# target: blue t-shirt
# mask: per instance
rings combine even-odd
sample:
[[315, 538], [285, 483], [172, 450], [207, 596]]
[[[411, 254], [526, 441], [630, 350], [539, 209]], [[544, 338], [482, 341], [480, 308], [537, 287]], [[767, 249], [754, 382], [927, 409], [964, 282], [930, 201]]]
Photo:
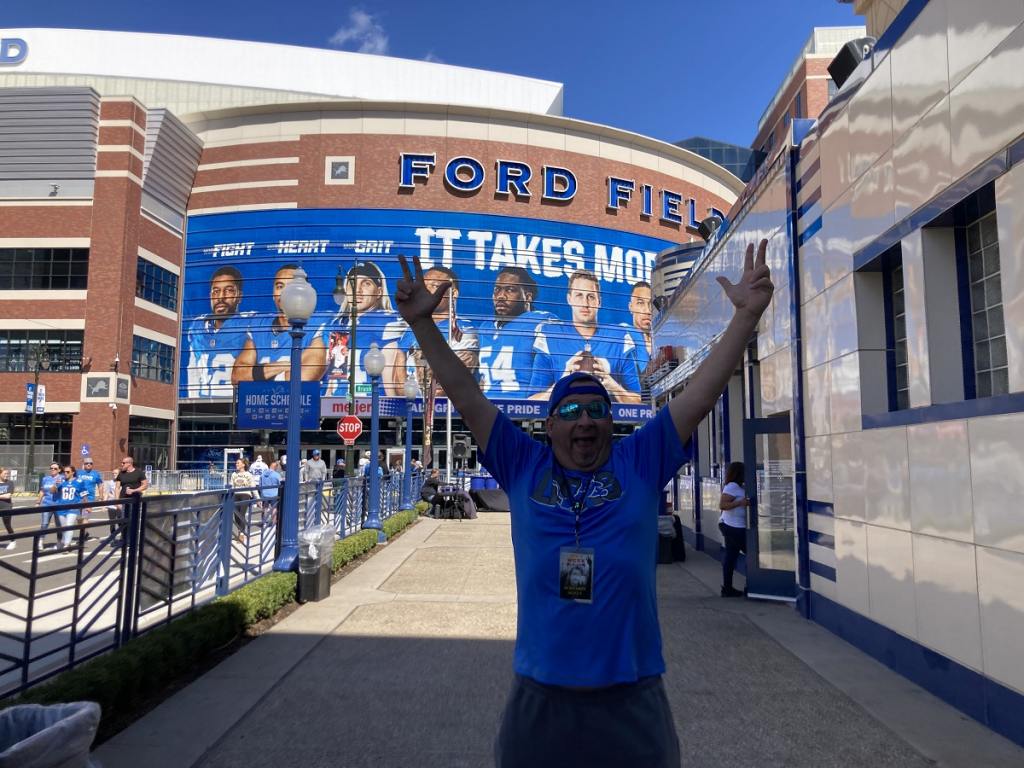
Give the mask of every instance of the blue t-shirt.
[[61, 477], [56, 477], [48, 474], [43, 476], [40, 482], [40, 489], [43, 493], [42, 506], [49, 506], [61, 503], [59, 493], [59, 489], [62, 479]]
[[82, 495], [87, 491], [79, 478], [76, 477], [69, 480], [65, 479], [57, 485], [57, 493], [58, 499], [57, 503], [62, 504], [76, 504], [83, 501]]
[[187, 333], [189, 352], [187, 398], [220, 397], [230, 397], [233, 393], [231, 378], [233, 366], [248, 337], [248, 327], [253, 321], [255, 312], [242, 312], [231, 315], [217, 328], [212, 317], [199, 318], [193, 323]]
[[[358, 315], [357, 319], [355, 375], [356, 394], [370, 394], [369, 378], [363, 367], [362, 358], [374, 342], [382, 350], [389, 345], [396, 344], [407, 330], [407, 326], [397, 313], [378, 309]], [[349, 385], [348, 367], [350, 360], [350, 319], [337, 315], [328, 325], [329, 332], [339, 332], [342, 342], [328, 347], [327, 369], [324, 375], [326, 397], [348, 397]]]
[[607, 359], [612, 376], [623, 387], [632, 392], [640, 392], [640, 383], [633, 355], [625, 356], [624, 351], [627, 335], [624, 329], [618, 326], [605, 326], [599, 325], [595, 334], [588, 339], [582, 336], [571, 322], [545, 323], [538, 331], [535, 341], [536, 354], [530, 386], [536, 391], [544, 391], [564, 375], [565, 368], [571, 358], [584, 350], [588, 343], [592, 356]]
[[535, 391], [530, 387], [535, 355], [535, 337], [544, 323], [555, 319], [555, 315], [542, 311], [530, 311], [509, 319], [498, 328], [496, 319], [481, 324], [479, 332], [480, 354], [479, 373], [481, 390], [485, 395], [494, 397], [511, 395], [517, 397], [527, 397]]
[[77, 471], [76, 479], [80, 482], [87, 495], [86, 500], [95, 502], [97, 494], [97, 487], [102, 484], [102, 477], [97, 470], [86, 470], [82, 469]]
[[[685, 460], [686, 454], [667, 408], [662, 408], [653, 420], [631, 435], [614, 443], [607, 463], [594, 474], [580, 521], [580, 546], [594, 550], [593, 602], [587, 605], [559, 597], [560, 548], [575, 546], [572, 498], [564, 498], [553, 472], [554, 458], [551, 448], [532, 439], [503, 414], [498, 414], [481, 461], [507, 493], [510, 503], [518, 601], [517, 635], [514, 658], [515, 672], [547, 684], [570, 686], [602, 686], [635, 681], [641, 678], [665, 672], [657, 612], [655, 576], [658, 514], [662, 490]], [[571, 493], [577, 493], [587, 475], [564, 471]]]
[[260, 491], [263, 498], [274, 498], [278, 497], [279, 487], [282, 479], [280, 474], [272, 469], [268, 469], [259, 476]]

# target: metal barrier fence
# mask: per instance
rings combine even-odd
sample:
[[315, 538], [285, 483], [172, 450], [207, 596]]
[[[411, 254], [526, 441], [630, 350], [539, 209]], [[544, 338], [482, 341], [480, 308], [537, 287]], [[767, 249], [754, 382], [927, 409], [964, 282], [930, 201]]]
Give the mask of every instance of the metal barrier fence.
[[[16, 694], [88, 659], [108, 651], [270, 571], [279, 548], [279, 503], [283, 485], [274, 498], [266, 488], [226, 489], [37, 508], [16, 508], [10, 512], [15, 533], [0, 535], [0, 698]], [[299, 498], [300, 530], [315, 523], [333, 524], [342, 538], [359, 530], [364, 519], [365, 477], [300, 485]], [[401, 474], [395, 473], [394, 479], [381, 484], [381, 518], [386, 519], [401, 508]]]
[[206, 470], [152, 470], [148, 476], [150, 489], [154, 491], [169, 492], [184, 492], [223, 489], [228, 485], [223, 472]]

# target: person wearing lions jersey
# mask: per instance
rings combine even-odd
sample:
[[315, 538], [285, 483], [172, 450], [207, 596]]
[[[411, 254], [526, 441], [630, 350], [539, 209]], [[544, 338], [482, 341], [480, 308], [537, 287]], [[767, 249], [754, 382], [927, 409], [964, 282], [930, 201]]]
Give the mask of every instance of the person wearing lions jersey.
[[215, 270], [210, 283], [210, 313], [195, 320], [186, 332], [189, 350], [187, 398], [228, 397], [232, 395], [231, 377], [234, 364], [248, 337], [247, 327], [256, 313], [239, 311], [242, 298], [242, 275], [235, 267], [225, 266]]
[[483, 323], [479, 328], [480, 350], [480, 386], [485, 395], [493, 397], [515, 393], [521, 396], [531, 395], [530, 382], [535, 356], [534, 342], [541, 325], [556, 318], [552, 313], [532, 309], [538, 296], [538, 286], [532, 276], [523, 267], [505, 267], [498, 273], [493, 290], [494, 319]]
[[[290, 325], [280, 303], [281, 294], [284, 288], [300, 268], [297, 264], [288, 264], [278, 269], [273, 279], [273, 298], [278, 314], [255, 319], [251, 324], [248, 337], [232, 369], [232, 383], [237, 384], [244, 381], [285, 381], [289, 379], [291, 346]], [[327, 366], [326, 327], [317, 323], [315, 314], [305, 326], [307, 343], [301, 357], [301, 381], [320, 381]]]
[[[451, 288], [434, 310], [433, 317], [434, 321], [458, 358], [470, 370], [476, 372], [479, 364], [479, 337], [475, 328], [468, 321], [458, 319], [456, 309], [457, 300], [459, 295], [459, 280], [453, 270], [441, 265], [434, 265], [426, 270], [424, 277], [427, 286], [433, 291], [443, 284], [450, 284]], [[423, 359], [415, 333], [410, 330], [405, 332], [399, 343], [399, 351], [396, 361], [396, 371], [402, 377], [398, 383], [401, 391], [406, 377], [416, 375], [417, 366]], [[437, 396], [445, 396], [435, 376], [434, 391]]]
[[589, 270], [577, 270], [569, 278], [567, 301], [572, 311], [572, 322], [549, 322], [538, 329], [534, 347], [536, 354], [531, 381], [532, 399], [547, 399], [556, 380], [575, 371], [589, 372], [602, 382], [614, 402], [640, 403], [640, 384], [634, 357], [623, 357], [626, 337], [625, 329], [598, 325], [598, 315], [601, 304], [601, 290], [597, 276]]
[[352, 297], [354, 293], [357, 319], [356, 343], [355, 382], [357, 394], [370, 394], [369, 379], [362, 364], [362, 356], [375, 342], [385, 357], [385, 367], [382, 377], [385, 395], [402, 396], [396, 384], [395, 360], [398, 352], [398, 343], [407, 328], [392, 307], [385, 276], [377, 265], [368, 261], [357, 261], [349, 270], [344, 281], [346, 290], [338, 311], [328, 325], [335, 340], [333, 349], [339, 353], [331, 357], [324, 377], [326, 397], [347, 397], [349, 393], [349, 336], [351, 325]]
[[622, 356], [634, 360], [638, 376], [641, 382], [641, 399], [645, 402], [649, 400], [649, 389], [643, 386], [643, 375], [651, 361], [653, 342], [651, 331], [652, 315], [652, 290], [650, 284], [645, 281], [640, 281], [633, 286], [630, 296], [629, 309], [632, 316], [632, 324], [623, 323], [619, 326], [627, 329], [623, 348]]
[[475, 374], [462, 366], [431, 317], [451, 283], [428, 288], [418, 259], [414, 259], [415, 274], [400, 255], [404, 278], [397, 283], [396, 302], [430, 365], [483, 452], [480, 460], [509, 495], [518, 608], [513, 681], [493, 751], [497, 768], [585, 768], [638, 765], [647, 768], [674, 768], [680, 765], [680, 746], [662, 676], [666, 670], [657, 611], [655, 541], [662, 490], [688, 457], [683, 445], [720, 397], [772, 297], [773, 288], [765, 257], [767, 241], [761, 241], [755, 260], [753, 244], [748, 247], [740, 282], [717, 278], [734, 308], [733, 317], [685, 388], [658, 411], [654, 418], [629, 436], [614, 442], [610, 394], [599, 377], [580, 370], [558, 379], [549, 395], [545, 427], [549, 445], [533, 440], [481, 393]]

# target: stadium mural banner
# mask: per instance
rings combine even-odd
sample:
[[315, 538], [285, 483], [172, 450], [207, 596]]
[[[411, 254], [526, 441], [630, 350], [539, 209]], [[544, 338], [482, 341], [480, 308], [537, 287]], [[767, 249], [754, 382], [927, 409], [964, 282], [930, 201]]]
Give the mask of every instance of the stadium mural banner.
[[[187, 228], [180, 397], [192, 400], [232, 398], [234, 387], [245, 382], [283, 381], [287, 378], [291, 339], [278, 303], [281, 291], [300, 264], [318, 294], [317, 310], [306, 326], [302, 355], [302, 381], [319, 383], [323, 399], [348, 398], [350, 385], [361, 400], [371, 391], [361, 359], [374, 342], [384, 352], [383, 397], [401, 397], [406, 377], [415, 374], [422, 383], [424, 368], [415, 338], [394, 308], [393, 290], [401, 271], [397, 255], [420, 256], [429, 287], [451, 280], [453, 288], [437, 309], [434, 319], [462, 361], [477, 375], [484, 394], [496, 401], [545, 400], [553, 383], [568, 370], [591, 370], [602, 376], [615, 402], [633, 405], [645, 401], [640, 377], [651, 357], [651, 274], [658, 252], [676, 243], [614, 230], [538, 219], [447, 212], [347, 209], [292, 209], [190, 216]], [[356, 322], [354, 342], [351, 331], [354, 303]], [[356, 348], [354, 370], [350, 370], [352, 345]]]

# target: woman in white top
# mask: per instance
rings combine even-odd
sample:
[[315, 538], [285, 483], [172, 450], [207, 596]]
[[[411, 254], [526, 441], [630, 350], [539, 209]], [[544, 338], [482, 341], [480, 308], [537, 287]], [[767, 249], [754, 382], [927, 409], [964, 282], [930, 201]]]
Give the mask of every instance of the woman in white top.
[[725, 552], [722, 560], [723, 574], [722, 597], [741, 597], [745, 593], [732, 587], [734, 571], [740, 551], [746, 553], [746, 509], [750, 505], [743, 487], [745, 468], [743, 462], [732, 462], [727, 466], [719, 505], [721, 512], [719, 520], [719, 529], [722, 533]]
[[257, 485], [257, 481], [249, 471], [249, 465], [247, 460], [243, 458], [237, 458], [235, 471], [231, 474], [229, 482], [234, 491], [235, 508], [234, 513], [234, 521], [237, 528], [236, 539], [244, 544], [246, 540], [245, 532], [247, 528], [247, 513], [255, 494], [253, 490]]

